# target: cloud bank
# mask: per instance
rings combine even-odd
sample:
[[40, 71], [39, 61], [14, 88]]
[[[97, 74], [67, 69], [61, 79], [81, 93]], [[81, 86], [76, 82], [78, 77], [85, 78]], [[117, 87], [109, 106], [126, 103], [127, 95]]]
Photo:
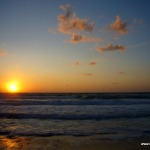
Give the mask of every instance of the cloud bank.
[[[58, 25], [56, 29], [53, 29], [49, 28], [48, 31], [52, 33], [57, 33], [57, 32], [65, 34], [67, 34], [69, 37], [70, 38], [64, 41], [75, 44], [80, 43], [86, 42], [91, 43], [89, 42], [95, 43], [99, 43], [104, 41], [103, 38], [89, 36], [94, 29], [95, 24], [94, 23], [93, 21], [89, 21], [89, 19], [85, 18], [81, 18], [77, 16], [76, 12], [73, 11], [71, 5], [69, 4], [65, 4], [58, 7], [62, 10], [62, 13], [58, 15]], [[123, 35], [127, 33], [128, 33], [128, 27], [127, 22], [122, 20], [119, 15], [117, 17], [116, 15], [116, 20], [107, 26], [108, 31], [115, 31], [115, 32], [120, 34]], [[118, 50], [123, 51], [127, 48], [126, 47], [122, 45], [114, 44], [111, 43], [105, 47], [96, 47], [97, 51], [114, 51]], [[88, 31], [88, 36], [84, 33], [87, 33]], [[137, 22], [136, 19], [135, 22]], [[95, 65], [93, 64], [92, 64], [90, 65]]]

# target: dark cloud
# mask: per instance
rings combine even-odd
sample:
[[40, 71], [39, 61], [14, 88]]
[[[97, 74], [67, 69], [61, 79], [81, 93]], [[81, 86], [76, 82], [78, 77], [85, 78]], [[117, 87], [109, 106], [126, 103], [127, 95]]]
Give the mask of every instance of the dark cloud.
[[121, 45], [116, 45], [118, 44], [115, 45], [111, 43], [112, 44], [107, 45], [109, 46], [103, 47], [98, 47], [97, 50], [99, 51], [103, 51], [101, 52], [106, 51], [114, 51], [118, 50], [123, 51], [127, 48], [126, 47]]

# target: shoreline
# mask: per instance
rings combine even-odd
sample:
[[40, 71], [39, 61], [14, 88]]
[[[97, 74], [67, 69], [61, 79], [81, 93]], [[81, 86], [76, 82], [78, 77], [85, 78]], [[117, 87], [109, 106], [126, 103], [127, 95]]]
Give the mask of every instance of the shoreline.
[[150, 145], [141, 145], [141, 143], [150, 143], [150, 137], [139, 138], [119, 139], [120, 140], [114, 139], [114, 140], [107, 138], [101, 138], [101, 136], [97, 135], [95, 136], [84, 136], [86, 137], [78, 136], [51, 136], [47, 137], [23, 136], [14, 136], [10, 137], [4, 136], [0, 136], [0, 149], [3, 150], [11, 149], [16, 150], [34, 150], [38, 149], [47, 150], [47, 149], [54, 150], [100, 150], [98, 149], [107, 150], [115, 150], [119, 149], [124, 150], [131, 150], [129, 149], [135, 150], [139, 150], [137, 149], [144, 150], [150, 148]]

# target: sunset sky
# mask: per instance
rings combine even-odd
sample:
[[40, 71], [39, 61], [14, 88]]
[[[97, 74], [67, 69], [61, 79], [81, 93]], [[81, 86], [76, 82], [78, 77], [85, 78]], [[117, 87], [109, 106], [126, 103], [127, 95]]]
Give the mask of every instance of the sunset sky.
[[0, 92], [8, 92], [8, 85], [12, 83], [16, 85], [19, 92], [104, 92], [150, 92], [150, 14], [150, 1], [148, 0], [0, 0]]

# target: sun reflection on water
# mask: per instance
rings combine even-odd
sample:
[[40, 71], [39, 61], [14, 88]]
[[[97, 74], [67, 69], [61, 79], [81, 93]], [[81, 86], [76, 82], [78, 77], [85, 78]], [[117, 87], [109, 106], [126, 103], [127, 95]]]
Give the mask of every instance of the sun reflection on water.
[[18, 140], [17, 142], [15, 138], [9, 139], [11, 138], [3, 138], [2, 142], [3, 140], [3, 147], [5, 147], [5, 149], [10, 150], [19, 148], [18, 147]]

